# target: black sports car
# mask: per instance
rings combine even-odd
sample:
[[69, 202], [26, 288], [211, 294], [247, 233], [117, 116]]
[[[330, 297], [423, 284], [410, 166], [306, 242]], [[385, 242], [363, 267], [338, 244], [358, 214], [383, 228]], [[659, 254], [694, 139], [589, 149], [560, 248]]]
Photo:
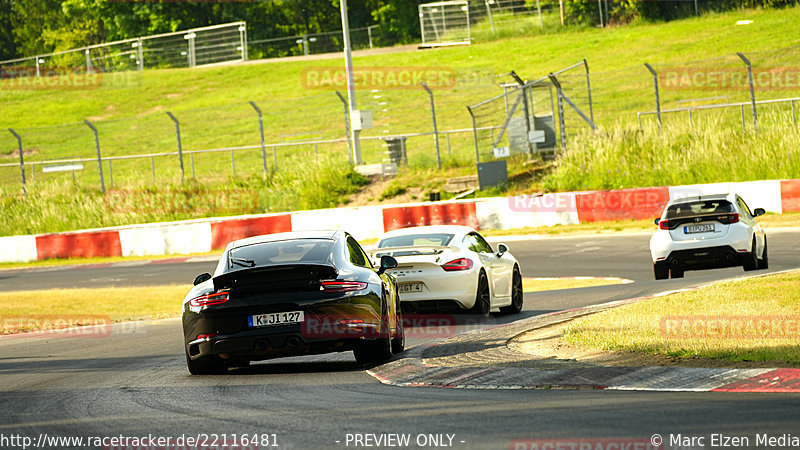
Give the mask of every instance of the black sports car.
[[280, 357], [345, 351], [352, 350], [358, 363], [378, 362], [404, 350], [405, 340], [395, 279], [384, 271], [397, 265], [393, 257], [382, 257], [379, 268], [374, 268], [364, 251], [351, 235], [343, 231], [281, 233], [248, 238], [228, 243], [213, 276], [207, 273], [199, 275], [184, 300], [182, 317], [187, 365], [192, 374], [222, 373], [229, 367], [247, 366], [251, 361]]

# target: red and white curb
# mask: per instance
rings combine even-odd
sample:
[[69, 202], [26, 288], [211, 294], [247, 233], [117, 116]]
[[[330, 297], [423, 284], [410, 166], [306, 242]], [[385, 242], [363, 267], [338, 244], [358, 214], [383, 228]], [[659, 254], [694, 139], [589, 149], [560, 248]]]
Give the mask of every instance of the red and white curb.
[[508, 229], [619, 220], [645, 219], [658, 217], [667, 202], [672, 198], [723, 192], [738, 192], [751, 207], [762, 207], [774, 213], [800, 211], [800, 180], [767, 180], [759, 181], [629, 189], [606, 191], [573, 192], [468, 200], [354, 207], [205, 219], [126, 226], [61, 233], [0, 237], [0, 262], [25, 262], [45, 259], [161, 255], [203, 253], [222, 248], [230, 241], [261, 234], [326, 228], [348, 230], [359, 240], [376, 238], [385, 231], [412, 226], [454, 224], [468, 225], [478, 229]]
[[[423, 354], [429, 349], [448, 344], [447, 340], [409, 350], [402, 358], [366, 371], [383, 384], [404, 387], [429, 387], [463, 389], [590, 389], [639, 391], [800, 393], [800, 369], [790, 368], [696, 368], [659, 366], [637, 367], [607, 366], [566, 365], [562, 368], [548, 369], [492, 365], [473, 367], [431, 365], [423, 363]], [[649, 296], [617, 301], [545, 314], [476, 332], [471, 331], [458, 336], [468, 336], [472, 341], [482, 344], [482, 335], [508, 328], [507, 340], [526, 331], [551, 325], [574, 317], [581, 316], [645, 299], [694, 290], [728, 280], [687, 288], [663, 292]], [[774, 273], [739, 277], [735, 279], [766, 276]], [[540, 322], [536, 325], [525, 326], [534, 320]], [[488, 340], [497, 341], [498, 336], [491, 336]], [[788, 270], [775, 273], [792, 272]]]

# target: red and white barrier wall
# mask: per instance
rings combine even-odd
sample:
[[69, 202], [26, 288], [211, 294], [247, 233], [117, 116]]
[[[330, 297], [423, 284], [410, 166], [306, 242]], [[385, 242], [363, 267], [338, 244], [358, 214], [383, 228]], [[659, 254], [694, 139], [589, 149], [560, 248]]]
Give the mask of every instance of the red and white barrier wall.
[[21, 262], [57, 258], [159, 255], [201, 253], [224, 248], [230, 241], [256, 235], [290, 231], [322, 229], [346, 229], [358, 239], [376, 238], [385, 231], [412, 226], [450, 224], [461, 224], [480, 229], [508, 229], [617, 220], [634, 220], [658, 217], [669, 200], [674, 198], [725, 192], [738, 192], [751, 208], [760, 207], [775, 213], [800, 211], [800, 180], [770, 180], [736, 183], [724, 183], [602, 191], [555, 193], [538, 196], [523, 196], [469, 200], [329, 209], [160, 223], [41, 235], [0, 237], [0, 262]]

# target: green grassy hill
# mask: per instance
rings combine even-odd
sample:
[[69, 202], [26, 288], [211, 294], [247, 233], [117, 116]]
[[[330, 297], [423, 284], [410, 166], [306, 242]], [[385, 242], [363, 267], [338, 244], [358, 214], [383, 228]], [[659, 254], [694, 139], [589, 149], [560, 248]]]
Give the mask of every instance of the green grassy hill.
[[[160, 70], [118, 75], [108, 74], [98, 89], [47, 89], [0, 90], [3, 128], [14, 128], [22, 135], [28, 162], [94, 155], [94, 141], [83, 120], [88, 119], [97, 125], [104, 157], [176, 151], [174, 125], [164, 112], [171, 111], [180, 119], [184, 151], [257, 145], [259, 141], [257, 116], [247, 101], [255, 101], [264, 112], [266, 143], [284, 143], [303, 138], [341, 139], [344, 135], [343, 105], [332, 90], [309, 89], [303, 82], [304, 74], [342, 67], [341, 58], [321, 60], [272, 61], [194, 69]], [[567, 29], [560, 33], [532, 34], [466, 46], [356, 57], [356, 67], [429, 68], [448, 70], [457, 76], [455, 87], [435, 90], [439, 130], [465, 129], [472, 126], [465, 106], [501, 93], [498, 83], [512, 81], [509, 77], [494, 77], [512, 70], [531, 80], [584, 59], [590, 64], [595, 121], [612, 136], [636, 126], [636, 112], [653, 110], [652, 79], [642, 64], [647, 61], [660, 70], [744, 67], [733, 52], [746, 52], [757, 66], [800, 67], [798, 51], [757, 53], [800, 44], [795, 24], [800, 23], [800, 8], [773, 10], [744, 10], [666, 23], [641, 24], [603, 29]], [[250, 189], [259, 192], [259, 203], [238, 210], [242, 213], [331, 206], [339, 204], [347, 193], [357, 190], [365, 180], [347, 173], [348, 157], [344, 142], [277, 148], [278, 172], [262, 179], [261, 150], [236, 151], [232, 164], [230, 151], [193, 156], [198, 184], [181, 185], [176, 157], [114, 161], [114, 188], [177, 190], [191, 196], [192, 189]], [[71, 174], [38, 174], [29, 201], [19, 197], [19, 171], [17, 167], [0, 168], [4, 212], [1, 228], [6, 235], [198, 216], [189, 210], [179, 213], [167, 210], [151, 214], [112, 214], [97, 193], [97, 168], [88, 164], [77, 176], [79, 188], [71, 188]], [[625, 153], [646, 144], [632, 140], [581, 137], [545, 183], [551, 189], [603, 188], [660, 182], [646, 174], [618, 182], [610, 167], [640, 173], [637, 157], [626, 167]], [[359, 108], [373, 110], [376, 126], [363, 134], [365, 163], [380, 162], [384, 156], [380, 136], [431, 131], [428, 96], [421, 89], [358, 91]], [[469, 173], [474, 159], [471, 133], [452, 134], [449, 153], [442, 137], [445, 162], [453, 173]], [[722, 142], [714, 137], [702, 140], [680, 138], [689, 132], [685, 116], [669, 116], [666, 134], [648, 138], [650, 147], [674, 134], [678, 152]], [[679, 99], [727, 96], [730, 102], [747, 100], [746, 90], [705, 88], [686, 91], [663, 89], [663, 107], [674, 107]], [[410, 170], [434, 168], [433, 141], [429, 135], [408, 139]], [[82, 200], [92, 198], [95, 206], [84, 218], [66, 219], [60, 208], [71, 208], [69, 189], [80, 189]], [[564, 76], [568, 94], [583, 108], [588, 106], [582, 72], [576, 71]], [[0, 133], [0, 163], [15, 163], [16, 142], [9, 133]], [[714, 130], [736, 129], [739, 110], [710, 118]], [[800, 95], [798, 88], [758, 91], [759, 99]], [[587, 127], [572, 114], [567, 125], [570, 138], [586, 132]], [[704, 178], [702, 170], [669, 179], [676, 182], [718, 181]], [[785, 120], [785, 109], [764, 112], [764, 124]], [[774, 173], [774, 177], [799, 175], [796, 163]], [[602, 160], [603, 177], [584, 164]], [[615, 152], [605, 151], [599, 160], [595, 149], [613, 147]], [[724, 141], [725, 147], [741, 142], [733, 137]], [[268, 149], [268, 166], [273, 170], [273, 153]], [[788, 139], [782, 133], [772, 132], [773, 139]], [[750, 25], [735, 25], [738, 20], [752, 20]], [[659, 158], [657, 148], [645, 158]], [[732, 176], [748, 178], [757, 174], [746, 173]], [[34, 216], [26, 210], [39, 208]], [[185, 161], [189, 175], [190, 156]], [[712, 177], [730, 175], [724, 171]]]

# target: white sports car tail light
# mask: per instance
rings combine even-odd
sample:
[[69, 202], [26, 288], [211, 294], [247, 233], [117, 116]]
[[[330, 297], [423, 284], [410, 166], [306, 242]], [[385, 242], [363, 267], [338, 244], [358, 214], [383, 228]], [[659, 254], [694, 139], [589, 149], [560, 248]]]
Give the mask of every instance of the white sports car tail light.
[[465, 258], [458, 258], [442, 265], [442, 268], [446, 271], [461, 271], [468, 270], [472, 268], [473, 264], [472, 260]]

